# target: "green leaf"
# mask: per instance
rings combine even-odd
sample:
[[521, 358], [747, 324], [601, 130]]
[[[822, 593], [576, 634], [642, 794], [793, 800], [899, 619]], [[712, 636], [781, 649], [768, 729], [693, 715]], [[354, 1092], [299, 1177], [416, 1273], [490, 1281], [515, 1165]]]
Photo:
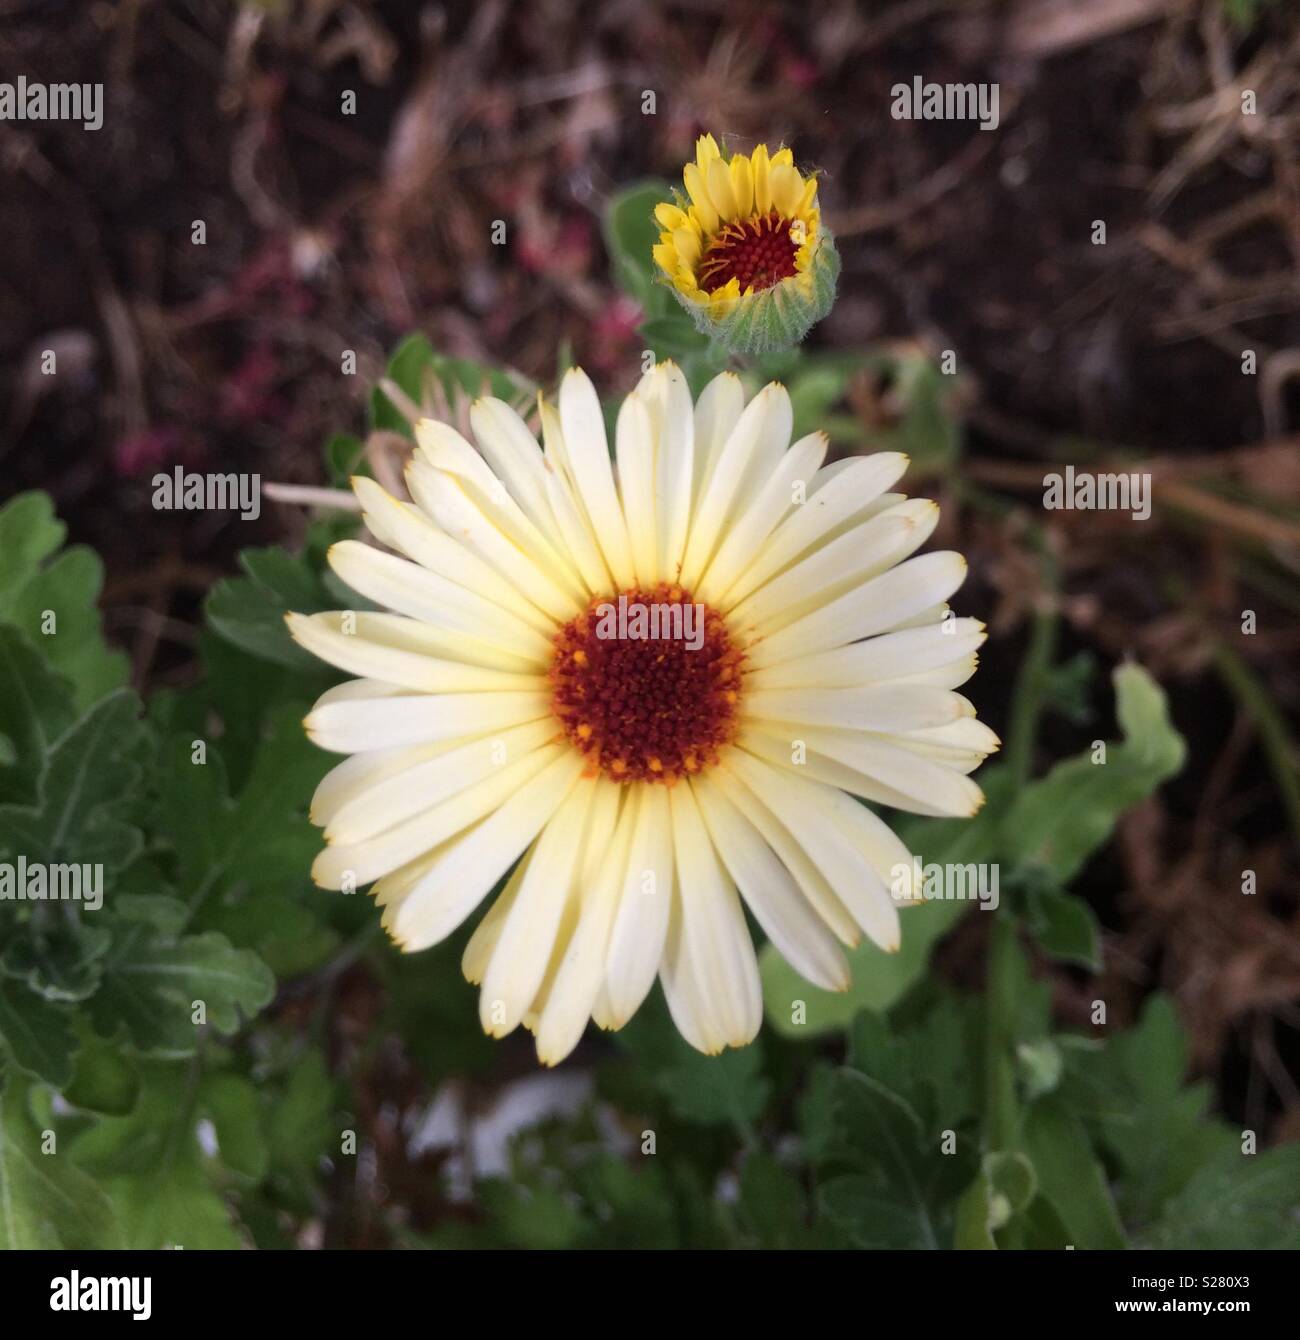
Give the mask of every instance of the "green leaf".
[[87, 999], [98, 987], [101, 975], [101, 961], [111, 942], [111, 933], [107, 927], [62, 920], [27, 928], [27, 933], [9, 944], [0, 960], [0, 972], [21, 982], [36, 995], [51, 1002], [73, 1002]]
[[45, 1137], [32, 1120], [28, 1106], [26, 1085], [11, 1074], [0, 1088], [0, 1248], [9, 1250], [111, 1248], [121, 1245], [110, 1198], [56, 1145], [47, 1153]]
[[1057, 764], [1043, 779], [1025, 788], [1012, 806], [1005, 825], [1009, 859], [1025, 866], [1041, 867], [1060, 885], [1066, 885], [1096, 848], [1110, 836], [1118, 817], [1153, 793], [1159, 785], [1180, 770], [1185, 756], [1185, 744], [1169, 720], [1165, 696], [1155, 680], [1138, 665], [1119, 666], [1113, 677], [1117, 697], [1116, 710], [1125, 738], [1122, 743], [1108, 745], [1105, 763], [1093, 763], [1092, 751]]
[[325, 450], [326, 465], [333, 485], [337, 488], [348, 489], [350, 479], [357, 474], [370, 474], [365, 457], [365, 443], [361, 438], [348, 434], [336, 434], [328, 440]]
[[1028, 899], [1031, 929], [1040, 946], [1053, 957], [1097, 971], [1101, 968], [1100, 933], [1095, 914], [1086, 902], [1061, 890], [1044, 887], [1030, 888]]
[[1167, 1204], [1160, 1218], [1140, 1235], [1141, 1247], [1186, 1250], [1216, 1249], [1300, 1250], [1300, 1145], [1288, 1144], [1259, 1154], [1243, 1155], [1239, 1147], [1225, 1150], [1212, 1162], [1198, 1169], [1184, 1187]]
[[156, 1065], [145, 1068], [139, 1101], [130, 1115], [104, 1118], [75, 1138], [71, 1158], [97, 1178], [116, 1208], [126, 1248], [147, 1250], [174, 1247], [190, 1249], [234, 1248], [241, 1245], [224, 1199], [214, 1184], [215, 1165], [203, 1156], [198, 1139], [198, 1107], [200, 1087], [189, 1068]]
[[334, 1086], [321, 1051], [312, 1047], [293, 1064], [285, 1078], [283, 1090], [272, 1103], [268, 1117], [271, 1175], [286, 1185], [288, 1194], [300, 1202], [307, 1199], [318, 1180], [317, 1170], [321, 1159], [339, 1148], [340, 1125], [335, 1116]]
[[5, 556], [5, 563], [0, 569], [0, 601], [5, 601], [38, 571], [42, 562], [61, 548], [66, 536], [66, 527], [56, 518], [52, 501], [46, 493], [33, 491], [16, 496], [0, 508], [0, 550]]
[[1020, 1153], [1000, 1151], [984, 1155], [979, 1175], [963, 1195], [957, 1205], [954, 1245], [961, 1249], [992, 1250], [997, 1248], [995, 1233], [1007, 1225], [1013, 1216], [1024, 1212], [1035, 1198], [1037, 1181], [1032, 1164]]
[[207, 1025], [221, 1035], [234, 1032], [240, 1026], [240, 1011], [252, 1016], [268, 1004], [274, 993], [274, 978], [264, 963], [251, 951], [234, 948], [224, 936], [213, 932], [171, 940], [138, 923], [120, 931], [107, 958], [102, 986], [88, 1004], [98, 1030], [107, 1036], [121, 1023], [126, 1027], [136, 1048], [144, 1055], [161, 1058], [182, 1058], [195, 1053], [200, 1033], [193, 1019], [194, 1002], [203, 1002]]
[[244, 1076], [228, 1073], [205, 1074], [198, 1088], [196, 1107], [199, 1115], [211, 1121], [216, 1135], [219, 1158], [226, 1167], [255, 1182], [261, 1180], [267, 1172], [269, 1156], [268, 1145], [263, 1127], [256, 1088]]
[[[339, 602], [326, 586], [321, 574], [304, 559], [276, 548], [243, 550], [238, 559], [248, 576], [221, 580], [210, 590], [204, 606], [207, 623], [220, 636], [251, 655], [323, 679], [333, 676], [319, 660], [298, 646], [290, 637], [284, 619], [286, 612], [314, 613], [339, 608]], [[366, 602], [355, 596], [351, 608], [366, 608]]]
[[1207, 1120], [1208, 1089], [1204, 1084], [1184, 1085], [1189, 1053], [1184, 1035], [1169, 998], [1158, 995], [1150, 997], [1137, 1026], [1114, 1037], [1103, 1046], [1083, 1039], [1060, 1038], [1067, 1064], [1062, 1096], [1091, 1125], [1123, 1174], [1117, 1191], [1120, 1207], [1128, 1221], [1139, 1224], [1152, 1221], [1175, 1193], [1181, 1190], [1201, 1167], [1236, 1148], [1236, 1140], [1223, 1125]]
[[683, 358], [706, 351], [708, 343], [695, 329], [688, 317], [683, 312], [654, 318], [642, 323], [638, 328], [637, 333], [660, 361], [671, 358]]
[[0, 1039], [13, 1063], [25, 1073], [45, 1081], [57, 1089], [67, 1084], [73, 1076], [73, 1057], [77, 1047], [77, 1040], [68, 1010], [42, 999], [17, 982], [0, 977]]
[[754, 1246], [766, 1249], [794, 1249], [806, 1244], [806, 1209], [803, 1189], [795, 1175], [771, 1155], [755, 1151], [747, 1158], [741, 1174], [739, 1188], [739, 1211], [749, 1239]]
[[5, 555], [4, 575], [0, 579], [0, 622], [13, 624], [41, 648], [46, 661], [74, 685], [77, 707], [82, 710], [127, 679], [127, 657], [105, 646], [96, 603], [103, 585], [103, 566], [95, 552], [78, 545], [47, 562], [62, 545], [66, 529], [55, 519], [50, 498], [41, 492], [19, 495], [0, 510], [0, 552]]
[[0, 624], [0, 732], [10, 744], [6, 757], [0, 764], [0, 801], [29, 802], [35, 798], [37, 783], [53, 741], [65, 732], [75, 719], [72, 682], [52, 670], [18, 629]]
[[140, 832], [121, 818], [123, 807], [130, 799], [141, 771], [136, 759], [145, 738], [138, 716], [138, 700], [124, 689], [101, 700], [53, 745], [38, 783], [38, 796], [34, 805], [0, 805], [0, 849], [13, 857], [24, 855], [30, 863], [103, 864], [106, 885], [115, 873], [132, 860], [142, 843]]
[[86, 1030], [76, 1057], [73, 1078], [62, 1093], [68, 1103], [85, 1110], [112, 1116], [124, 1116], [133, 1109], [139, 1097], [140, 1081], [138, 1072], [118, 1045], [102, 1041]]
[[180, 735], [164, 741], [159, 768], [161, 787], [155, 814], [159, 838], [170, 847], [174, 862], [174, 882], [195, 929], [219, 931], [237, 945], [252, 948], [284, 974], [315, 967], [336, 943], [336, 936], [318, 923], [328, 897], [310, 884], [310, 867], [321, 841], [306, 815], [310, 798], [332, 760], [308, 741], [301, 727], [302, 704], [287, 704], [270, 712], [247, 781], [236, 797], [230, 796], [222, 756], [215, 745], [209, 746], [204, 764], [193, 762], [192, 742]]
[[683, 1043], [679, 1060], [660, 1074], [659, 1083], [675, 1113], [683, 1119], [704, 1124], [727, 1122], [746, 1127], [760, 1116], [770, 1096], [771, 1084], [763, 1075], [761, 1043], [757, 1040], [747, 1046], [728, 1050], [715, 1057], [707, 1057]]
[[1037, 1174], [1041, 1189], [1071, 1236], [1073, 1245], [1081, 1249], [1122, 1248], [1128, 1245], [1104, 1174], [1091, 1148], [1084, 1127], [1075, 1113], [1054, 1095], [1039, 1100], [1028, 1109], [1022, 1134], [1023, 1144]]
[[604, 216], [604, 234], [612, 265], [615, 282], [642, 305], [649, 315], [658, 315], [669, 310], [661, 295], [653, 260], [653, 247], [657, 244], [660, 230], [654, 215], [655, 205], [672, 200], [672, 191], [666, 182], [655, 180], [630, 185], [611, 197]]

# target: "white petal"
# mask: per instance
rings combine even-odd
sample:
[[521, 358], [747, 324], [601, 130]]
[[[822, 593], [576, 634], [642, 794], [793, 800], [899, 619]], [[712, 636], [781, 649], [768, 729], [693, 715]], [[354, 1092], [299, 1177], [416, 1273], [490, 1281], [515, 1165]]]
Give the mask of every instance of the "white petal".
[[705, 776], [690, 782], [710, 835], [749, 909], [777, 949], [804, 978], [827, 991], [844, 991], [850, 984], [849, 968], [834, 938], [803, 897], [794, 880], [746, 816]]
[[520, 692], [472, 692], [436, 695], [418, 695], [331, 703], [315, 706], [304, 722], [308, 734], [319, 747], [336, 752], [352, 753], [504, 730], [550, 714], [551, 694], [544, 688]]
[[548, 764], [554, 761], [567, 746], [557, 744], [532, 752], [495, 771], [370, 838], [327, 846], [313, 862], [312, 877], [321, 888], [341, 889], [349, 879], [353, 888], [368, 884], [431, 851], [496, 810]]
[[566, 622], [580, 611], [579, 600], [539, 564], [536, 556], [522, 549], [495, 525], [492, 519], [464, 491], [454, 477], [434, 469], [418, 458], [413, 458], [406, 467], [405, 477], [408, 488], [419, 506], [443, 529], [487, 563], [504, 579], [541, 610], [559, 622]]
[[670, 361], [664, 361], [644, 377], [638, 388], [651, 416], [653, 434], [657, 444], [654, 488], [658, 559], [658, 571], [662, 580], [676, 581], [684, 551], [692, 512], [692, 497], [695, 468], [695, 420], [688, 383], [680, 369]]
[[[746, 729], [739, 739], [744, 748], [779, 767], [797, 766], [800, 773], [876, 803], [911, 812], [935, 816], [972, 816], [983, 804], [983, 793], [963, 773], [881, 736], [860, 731], [801, 726], [780, 727], [765, 725]], [[803, 745], [802, 762], [795, 766], [790, 762], [795, 739]]]
[[778, 525], [754, 562], [721, 597], [723, 609], [730, 609], [814, 546], [828, 542], [840, 525], [865, 518], [861, 515], [907, 468], [908, 458], [899, 452], [884, 452], [822, 467], [816, 474], [805, 501]]
[[626, 522], [636, 580], [646, 590], [659, 580], [658, 551], [655, 510], [655, 451], [650, 414], [639, 396], [634, 393], [625, 398], [619, 412], [616, 427], [616, 448], [619, 490]]
[[666, 941], [660, 969], [660, 978], [671, 1017], [678, 1031], [689, 1044], [706, 1055], [718, 1055], [727, 1046], [723, 1028], [717, 1017], [710, 984], [702, 982], [698, 977], [686, 943], [683, 902], [679, 882], [675, 879]]
[[761, 1023], [761, 991], [755, 954], [735, 887], [722, 868], [689, 786], [679, 785], [671, 789], [670, 798], [676, 868], [682, 892], [683, 936], [696, 981], [707, 984], [723, 1041], [730, 1046], [743, 1046], [753, 1039]]
[[313, 796], [310, 807], [310, 821], [321, 827], [330, 822], [340, 809], [356, 797], [387, 778], [406, 771], [454, 747], [455, 742], [443, 741], [414, 747], [404, 745], [354, 754], [334, 766], [320, 782]]
[[932, 670], [966, 658], [986, 640], [984, 625], [975, 619], [965, 618], [889, 633], [811, 656], [794, 658], [779, 665], [757, 670], [745, 682], [754, 689], [848, 687]]
[[906, 559], [932, 535], [940, 513], [936, 503], [920, 498], [892, 507], [815, 550], [763, 586], [733, 609], [729, 620], [734, 628], [754, 631], [750, 636], [771, 634]]
[[854, 947], [861, 941], [861, 929], [827, 880], [781, 819], [746, 786], [734, 772], [719, 767], [709, 775], [713, 785], [724, 792], [736, 808], [748, 816], [771, 846], [821, 920], [828, 925], [843, 944]]
[[481, 823], [448, 845], [399, 904], [389, 928], [405, 950], [413, 952], [437, 943], [451, 933], [506, 872], [567, 797], [582, 772], [583, 760], [575, 750], [565, 749], [556, 760], [517, 791]]
[[[357, 618], [355, 632], [342, 632], [345, 612], [327, 612], [308, 616], [291, 613], [285, 617], [293, 640], [321, 659], [352, 674], [379, 679], [419, 693], [526, 688], [541, 683], [540, 666], [532, 670], [518, 658], [494, 655], [492, 648], [483, 647], [479, 664], [439, 658], [382, 642], [383, 628]], [[472, 654], [474, 646], [467, 637], [462, 639], [462, 652]], [[512, 667], [508, 669], [494, 668], [493, 661]]]
[[735, 373], [723, 372], [710, 381], [702, 393], [694, 408], [694, 461], [692, 495], [692, 517], [710, 480], [723, 447], [745, 408], [744, 385]]
[[637, 787], [631, 819], [635, 824], [607, 955], [608, 1027], [619, 1028], [639, 1009], [651, 987], [662, 960], [669, 917], [673, 878], [672, 828], [667, 788], [655, 784]]
[[325, 828], [326, 840], [335, 844], [359, 843], [430, 809], [455, 794], [512, 764], [556, 737], [556, 724], [546, 717], [497, 733], [485, 735], [463, 743], [456, 741], [401, 752], [414, 761], [404, 768], [395, 768], [365, 788], [358, 787], [352, 797], [338, 807]]
[[470, 421], [480, 450], [530, 521], [544, 534], [551, 534], [554, 520], [545, 490], [545, 466], [540, 446], [522, 418], [511, 406], [494, 397], [484, 397], [471, 404]]
[[772, 665], [839, 646], [891, 629], [921, 610], [949, 596], [961, 585], [967, 571], [964, 557], [949, 550], [918, 556], [868, 581], [750, 647], [749, 664], [754, 667]]
[[590, 593], [610, 593], [614, 583], [594, 532], [586, 517], [572, 479], [558, 414], [555, 408], [539, 394], [538, 405], [546, 447], [544, 459], [546, 495], [556, 521], [558, 542], [563, 543], [577, 566]]
[[596, 790], [595, 779], [582, 779], [574, 786], [542, 832], [485, 972], [480, 997], [480, 1021], [486, 1033], [501, 1038], [518, 1026], [541, 985], [584, 850], [589, 815]]
[[695, 511], [682, 565], [681, 582], [691, 591], [696, 586], [717, 546], [724, 527], [746, 480], [756, 471], [756, 463], [772, 456], [772, 443], [778, 443], [781, 451], [787, 446], [791, 415], [789, 397], [782, 387], [774, 383], [763, 388], [744, 410], [718, 455]]
[[428, 569], [447, 578], [506, 609], [548, 636], [553, 632], [556, 622], [519, 595], [516, 589], [475, 553], [443, 532], [418, 507], [394, 498], [374, 481], [363, 476], [352, 479], [353, 489], [361, 503], [367, 528], [378, 540]]
[[[628, 793], [608, 842], [589, 841], [588, 848], [599, 852], [602, 859], [593, 878], [584, 878], [580, 890], [582, 902], [578, 924], [567, 946], [537, 1026], [537, 1054], [543, 1064], [554, 1065], [567, 1056], [580, 1039], [605, 978], [607, 948], [624, 881], [636, 820], [635, 791], [630, 788], [613, 788]], [[593, 821], [593, 836], [599, 831]]]
[[729, 528], [699, 587], [698, 598], [714, 604], [754, 560], [762, 543], [792, 506], [795, 487], [808, 481], [820, 466], [830, 443], [824, 433], [813, 433], [799, 440], [785, 452], [764, 481], [752, 503], [744, 509]]
[[790, 770], [778, 771], [742, 749], [729, 751], [725, 764], [771, 808], [779, 814], [864, 931], [877, 944], [888, 952], [897, 951], [900, 942], [898, 911], [886, 888], [869, 866], [858, 847], [832, 816], [833, 797], [843, 793], [793, 774]]
[[390, 610], [503, 650], [524, 664], [545, 668], [553, 655], [553, 644], [541, 633], [505, 609], [416, 564], [350, 539], [332, 545], [327, 556], [331, 567], [348, 586]]
[[922, 684], [895, 683], [840, 689], [779, 689], [745, 692], [740, 703], [746, 719], [786, 723], [847, 727], [864, 731], [897, 732], [934, 728], [974, 714], [974, 708], [959, 694]]
[[422, 460], [454, 480], [464, 494], [501, 533], [545, 571], [558, 586], [576, 596], [580, 589], [576, 571], [563, 553], [552, 545], [549, 521], [541, 529], [531, 521], [499, 477], [494, 474], [483, 459], [461, 435], [447, 424], [426, 419], [414, 426], [420, 449], [416, 462]]
[[622, 588], [631, 588], [635, 579], [630, 546], [623, 514], [614, 484], [602, 411], [594, 388], [584, 372], [571, 368], [562, 379], [559, 395], [559, 413], [569, 465], [587, 517], [596, 535], [613, 576]]

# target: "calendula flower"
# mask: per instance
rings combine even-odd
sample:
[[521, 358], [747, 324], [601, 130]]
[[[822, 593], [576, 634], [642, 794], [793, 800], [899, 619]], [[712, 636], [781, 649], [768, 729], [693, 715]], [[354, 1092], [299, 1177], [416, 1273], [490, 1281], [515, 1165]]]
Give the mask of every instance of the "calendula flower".
[[697, 140], [696, 158], [682, 171], [686, 195], [656, 206], [655, 217], [662, 230], [653, 257], [679, 301], [692, 317], [698, 330], [736, 353], [760, 354], [796, 345], [832, 306], [840, 265], [831, 234], [822, 221], [817, 198], [817, 178], [801, 176], [787, 147], [770, 156], [766, 145], [760, 145], [750, 154], [724, 155], [711, 134]]
[[607, 1029], [626, 1023], [659, 977], [679, 1031], [707, 1054], [751, 1041], [761, 1022], [759, 975], [741, 899], [770, 939], [808, 981], [838, 991], [850, 981], [841, 947], [866, 935], [889, 951], [900, 943], [896, 875], [912, 858], [888, 827], [855, 797], [930, 815], [971, 815], [983, 797], [968, 775], [998, 743], [954, 688], [972, 674], [983, 625], [949, 616], [945, 602], [964, 578], [965, 560], [950, 551], [911, 557], [936, 526], [936, 504], [891, 492], [908, 461], [892, 451], [826, 465], [827, 437], [816, 432], [793, 443], [790, 396], [773, 383], [748, 402], [734, 374], [717, 376], [694, 405], [681, 371], [661, 363], [620, 406], [612, 465], [598, 395], [580, 370], [565, 375], [556, 404], [539, 402], [544, 451], [514, 409], [487, 397], [469, 411], [477, 448], [444, 422], [420, 420], [403, 502], [366, 477], [353, 481], [370, 532], [394, 553], [349, 540], [329, 551], [335, 573], [381, 610], [288, 616], [298, 643], [357, 678], [323, 694], [305, 724], [321, 747], [350, 755], [322, 780], [311, 810], [328, 843], [312, 868], [320, 886], [347, 890], [372, 882], [384, 925], [403, 950], [421, 950], [447, 937], [510, 874], [468, 942], [462, 968], [481, 989], [481, 1023], [498, 1037], [525, 1023], [544, 1063], [562, 1060], [592, 1018]]

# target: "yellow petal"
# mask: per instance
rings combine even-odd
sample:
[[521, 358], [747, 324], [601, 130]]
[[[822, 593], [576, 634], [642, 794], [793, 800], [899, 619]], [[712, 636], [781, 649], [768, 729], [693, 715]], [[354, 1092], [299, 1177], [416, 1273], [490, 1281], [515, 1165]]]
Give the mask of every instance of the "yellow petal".
[[797, 170], [789, 164], [773, 165], [770, 176], [773, 204], [783, 217], [792, 218], [801, 195], [803, 187], [803, 182]]
[[796, 207], [795, 213], [806, 219], [808, 211], [812, 208], [817, 192], [817, 181], [815, 175], [805, 181], [802, 193]]
[[699, 167], [692, 162], [684, 167], [683, 177], [684, 183], [696, 210], [701, 225], [706, 233], [711, 234], [717, 230], [719, 223], [718, 212], [710, 198], [704, 175]]
[[701, 253], [700, 240], [694, 231], [689, 228], [683, 227], [674, 231], [672, 235], [673, 243], [679, 256], [690, 266], [694, 266], [699, 260]]
[[707, 170], [708, 163], [720, 157], [720, 149], [712, 134], [704, 134], [697, 139], [696, 150], [696, 162], [701, 170]]
[[676, 273], [679, 263], [679, 257], [676, 249], [671, 243], [659, 243], [654, 246], [652, 252], [654, 260], [667, 275], [672, 276]]
[[735, 199], [731, 184], [731, 176], [728, 166], [719, 158], [711, 161], [708, 166], [706, 177], [709, 197], [724, 222], [733, 220], [738, 216]]
[[753, 184], [749, 157], [737, 153], [729, 162], [730, 181], [738, 218], [749, 218], [753, 208]]
[[663, 202], [655, 206], [655, 218], [664, 230], [672, 231], [682, 226], [686, 220], [685, 212], [673, 204]]
[[751, 173], [753, 181], [753, 206], [756, 213], [764, 216], [772, 209], [770, 182], [770, 161], [766, 144], [760, 144], [753, 152], [751, 160]]
[[779, 152], [771, 157], [771, 166], [774, 167], [782, 165], [793, 165], [793, 154], [791, 149], [787, 148], [782, 148]]

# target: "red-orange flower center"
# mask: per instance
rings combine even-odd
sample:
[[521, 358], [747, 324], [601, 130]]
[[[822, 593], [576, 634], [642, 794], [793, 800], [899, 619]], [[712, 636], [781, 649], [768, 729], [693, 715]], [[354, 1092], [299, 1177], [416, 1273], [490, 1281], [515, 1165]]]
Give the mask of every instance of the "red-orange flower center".
[[559, 630], [550, 676], [553, 686], [553, 708], [571, 742], [588, 758], [590, 773], [601, 771], [616, 781], [674, 782], [715, 762], [720, 749], [734, 737], [743, 653], [734, 647], [721, 616], [678, 587], [662, 584], [646, 592], [635, 588], [620, 595], [593, 599], [587, 610]]
[[768, 214], [730, 222], [714, 237], [701, 258], [697, 279], [700, 287], [711, 293], [723, 287], [733, 278], [738, 281], [742, 293], [750, 287], [759, 292], [797, 273], [796, 258], [798, 245], [791, 234], [791, 219], [783, 218], [774, 210]]

